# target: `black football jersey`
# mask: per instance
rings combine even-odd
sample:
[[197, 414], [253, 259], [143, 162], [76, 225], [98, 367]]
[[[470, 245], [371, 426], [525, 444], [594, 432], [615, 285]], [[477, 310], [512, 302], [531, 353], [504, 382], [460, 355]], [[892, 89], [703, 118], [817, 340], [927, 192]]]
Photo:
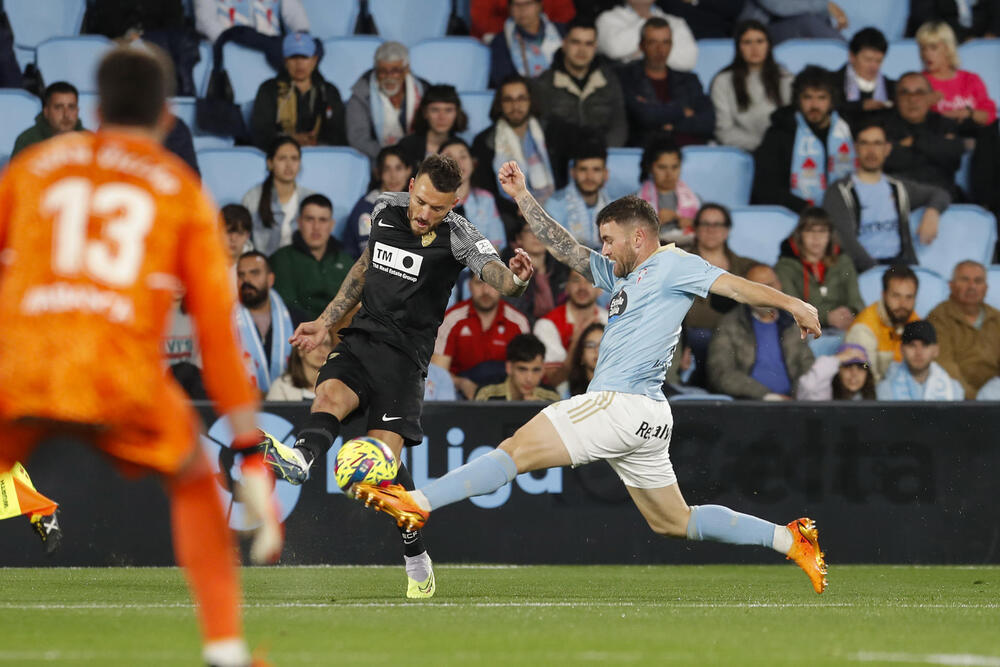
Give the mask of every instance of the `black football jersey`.
[[434, 231], [421, 236], [413, 235], [407, 215], [409, 193], [384, 193], [377, 200], [372, 214], [369, 247], [371, 258], [361, 296], [361, 307], [348, 330], [361, 330], [404, 351], [425, 371], [429, 363], [437, 333], [458, 274], [467, 265], [478, 277], [487, 263], [500, 260], [496, 248], [466, 219], [451, 210]]

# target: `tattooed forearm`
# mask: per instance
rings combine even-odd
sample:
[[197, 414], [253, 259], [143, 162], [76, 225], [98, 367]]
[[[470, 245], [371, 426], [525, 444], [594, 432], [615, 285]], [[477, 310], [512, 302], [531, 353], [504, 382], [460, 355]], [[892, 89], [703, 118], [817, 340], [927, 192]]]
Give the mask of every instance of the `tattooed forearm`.
[[514, 273], [500, 262], [495, 260], [488, 263], [482, 270], [482, 279], [500, 292], [503, 296], [516, 297], [521, 296], [527, 288], [527, 284], [523, 286], [519, 286], [513, 281]]
[[577, 242], [570, 232], [564, 228], [548, 214], [529, 192], [525, 192], [517, 197], [518, 206], [534, 233], [556, 259], [570, 268], [592, 281], [593, 277], [590, 265], [591, 250]]
[[324, 310], [320, 318], [328, 329], [335, 325], [359, 302], [365, 281], [365, 273], [370, 262], [370, 251], [367, 247], [365, 251], [355, 263], [344, 280], [337, 294]]

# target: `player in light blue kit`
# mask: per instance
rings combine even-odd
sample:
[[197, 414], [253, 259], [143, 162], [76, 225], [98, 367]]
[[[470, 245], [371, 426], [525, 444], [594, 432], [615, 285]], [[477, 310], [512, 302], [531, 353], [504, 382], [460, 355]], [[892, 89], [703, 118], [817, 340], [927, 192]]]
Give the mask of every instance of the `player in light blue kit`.
[[632, 195], [609, 204], [598, 215], [597, 222], [603, 246], [601, 255], [578, 243], [570, 233], [553, 220], [527, 190], [524, 176], [514, 161], [502, 165], [498, 176], [504, 191], [514, 199], [537, 237], [545, 244], [554, 257], [612, 294], [608, 323], [601, 341], [597, 367], [587, 393], [548, 406], [490, 453], [473, 460], [420, 489], [409, 493], [400, 486], [381, 488], [358, 484], [355, 496], [412, 530], [423, 525], [431, 511], [472, 496], [491, 493], [522, 473], [565, 465], [576, 466], [603, 459], [615, 470], [652, 530], [666, 536], [770, 547], [797, 563], [808, 575], [817, 594], [826, 588], [826, 569], [814, 522], [806, 517], [782, 526], [717, 505], [688, 506], [680, 492], [668, 453], [673, 417], [661, 387], [680, 333], [681, 323], [696, 296], [718, 294], [752, 306], [781, 308], [793, 315], [804, 336], [821, 334], [816, 310], [813, 306], [761, 284], [739, 278], [671, 245], [661, 248], [658, 239], [659, 220], [651, 205]]

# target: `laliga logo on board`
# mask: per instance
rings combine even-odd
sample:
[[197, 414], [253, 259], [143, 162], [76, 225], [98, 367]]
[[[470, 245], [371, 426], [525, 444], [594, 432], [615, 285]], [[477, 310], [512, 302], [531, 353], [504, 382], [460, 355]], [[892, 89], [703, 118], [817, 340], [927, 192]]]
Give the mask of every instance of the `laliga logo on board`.
[[[220, 418], [211, 425], [207, 435], [201, 435], [202, 446], [208, 457], [219, 482], [219, 492], [228, 513], [230, 527], [235, 530], [252, 530], [259, 526], [259, 522], [249, 523], [244, 505], [234, 500], [228, 486], [221, 479], [228, 478], [234, 486], [240, 483], [241, 475], [239, 460], [229, 447], [233, 437], [227, 418]], [[284, 444], [292, 446], [295, 440], [293, 424], [278, 416], [260, 411], [257, 415], [258, 423], [262, 428]], [[279, 521], [284, 522], [295, 508], [302, 488], [285, 483], [275, 485], [271, 495], [276, 498], [279, 508]]]

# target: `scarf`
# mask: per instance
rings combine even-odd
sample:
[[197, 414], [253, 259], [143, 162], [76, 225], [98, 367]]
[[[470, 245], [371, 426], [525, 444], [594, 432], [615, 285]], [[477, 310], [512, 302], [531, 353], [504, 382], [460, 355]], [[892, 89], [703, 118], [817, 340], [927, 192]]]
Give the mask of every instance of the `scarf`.
[[[277, 100], [276, 121], [284, 134], [291, 135], [297, 132], [299, 113], [297, 101], [298, 96], [294, 84], [279, 78], [277, 85]], [[314, 82], [312, 88], [306, 93], [308, 106], [314, 108], [318, 89]], [[312, 127], [305, 132], [314, 132], [318, 134], [322, 118], [322, 114], [316, 114], [315, 121]]]
[[596, 224], [596, 214], [610, 202], [604, 187], [599, 190], [597, 202], [593, 214], [589, 212], [586, 203], [575, 184], [571, 185], [565, 189], [566, 197], [567, 214], [563, 224], [579, 242], [593, 249], [599, 249], [602, 244]]
[[[814, 277], [820, 286], [821, 291], [825, 297], [824, 280], [828, 268], [824, 260], [814, 263], [809, 263], [803, 257], [794, 239], [795, 238], [789, 238], [789, 245], [795, 256], [799, 259], [802, 266], [803, 274], [803, 300], [808, 302], [810, 294], [810, 276]], [[836, 247], [833, 254], [837, 253]]]
[[272, 289], [268, 292], [272, 318], [271, 362], [268, 364], [261, 337], [257, 331], [251, 313], [245, 306], [239, 305], [236, 309], [237, 329], [241, 345], [253, 361], [253, 371], [260, 392], [266, 393], [272, 382], [281, 376], [287, 367], [287, 360], [292, 348], [288, 340], [293, 331], [290, 315], [283, 301], [276, 290]]
[[530, 160], [525, 158], [522, 140], [503, 118], [498, 119], [495, 128], [495, 154], [492, 166], [494, 173], [498, 173], [501, 166], [508, 161], [516, 161], [526, 176], [527, 184], [533, 196], [542, 204], [554, 192], [554, 179], [542, 129], [536, 118], [530, 117], [528, 121], [528, 132], [536, 148], [536, 152]]
[[[869, 92], [868, 90], [862, 91], [862, 81], [857, 75], [849, 63], [846, 67], [845, 78], [845, 91], [846, 101], [851, 102], [860, 101], [862, 92]], [[879, 72], [877, 79], [871, 84], [864, 83], [866, 88], [870, 85], [874, 85], [872, 99], [882, 102], [888, 101], [885, 83], [883, 75]]]
[[892, 364], [887, 372], [884, 382], [888, 383], [891, 389], [892, 398], [896, 400], [906, 400], [945, 401], [960, 400], [964, 398], [964, 394], [959, 392], [954, 381], [941, 366], [935, 362], [931, 362], [928, 376], [922, 386], [916, 382], [904, 363], [897, 362]]
[[795, 116], [797, 125], [792, 156], [790, 180], [790, 193], [808, 201], [812, 205], [822, 200], [822, 196], [829, 182], [854, 173], [856, 157], [850, 127], [834, 110], [831, 116], [831, 124], [827, 136], [825, 169], [822, 169], [820, 163], [823, 153], [816, 136], [800, 112], [796, 112]]
[[[699, 199], [683, 181], [678, 180], [675, 189], [678, 203], [677, 212], [678, 217], [694, 218], [700, 205]], [[642, 183], [638, 196], [650, 204], [659, 215], [659, 193], [651, 177]]]
[[461, 205], [464, 211], [464, 215], [497, 250], [503, 249], [506, 245], [506, 230], [499, 215], [495, 201], [489, 192], [476, 188], [471, 188], [467, 197]]
[[514, 68], [518, 73], [529, 78], [534, 78], [549, 68], [555, 54], [562, 45], [562, 38], [555, 26], [543, 13], [540, 18], [542, 23], [542, 37], [540, 45], [526, 40], [522, 31], [518, 29], [513, 19], [509, 18], [505, 21], [503, 31]]
[[248, 26], [265, 35], [273, 36], [280, 35], [279, 1], [275, 0], [217, 0], [216, 5], [219, 22], [227, 27], [240, 26]]
[[400, 125], [399, 113], [393, 105], [388, 96], [383, 93], [377, 82], [373, 69], [369, 79], [369, 96], [370, 112], [375, 135], [381, 146], [395, 145], [402, 137], [411, 132], [416, 109], [419, 104], [422, 92], [417, 81], [411, 74], [407, 74], [404, 84], [405, 94], [405, 128]]

